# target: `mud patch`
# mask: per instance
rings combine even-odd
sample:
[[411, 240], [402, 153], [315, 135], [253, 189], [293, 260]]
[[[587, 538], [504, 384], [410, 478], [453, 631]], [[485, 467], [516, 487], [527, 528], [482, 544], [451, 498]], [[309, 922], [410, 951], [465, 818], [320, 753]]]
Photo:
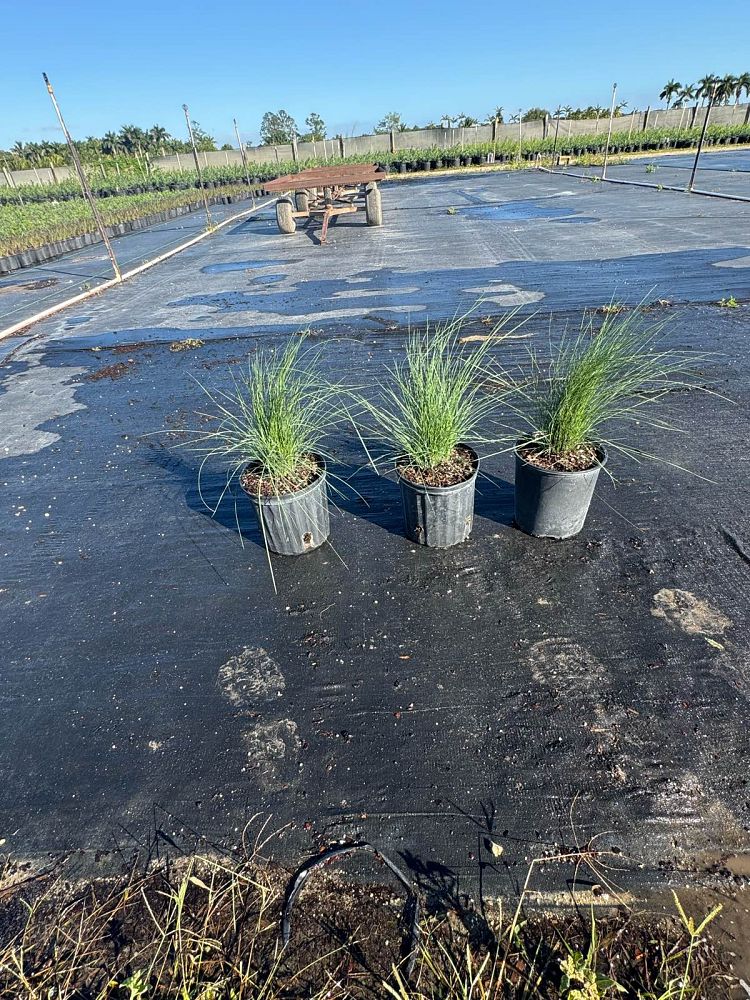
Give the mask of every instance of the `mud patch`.
[[285, 688], [285, 680], [278, 665], [262, 647], [247, 647], [238, 655], [233, 657], [219, 668], [218, 683], [223, 695], [230, 703], [238, 708], [252, 707], [260, 701], [266, 701], [280, 696]]
[[87, 380], [92, 381], [97, 381], [108, 378], [114, 381], [124, 376], [129, 372], [132, 362], [118, 362], [104, 366], [98, 370], [86, 376]]
[[621, 732], [627, 730], [628, 743], [632, 747], [636, 741], [630, 727], [627, 709], [611, 700], [611, 680], [608, 668], [580, 645], [567, 638], [557, 637], [537, 642], [529, 651], [529, 665], [536, 684], [548, 689], [564, 711], [574, 713], [578, 725], [588, 732], [592, 748], [598, 755], [607, 755], [606, 771], [615, 783], [623, 784], [627, 779], [628, 760], [622, 755], [613, 753], [619, 744]]
[[585, 649], [573, 641], [565, 638], [551, 638], [540, 641], [531, 647], [529, 661], [533, 677], [538, 684], [550, 688], [554, 693], [567, 700], [578, 698], [607, 681], [607, 669]]
[[34, 290], [39, 290], [57, 285], [61, 279], [57, 278], [48, 278], [24, 283], [12, 283], [0, 285], [0, 294], [8, 292], [22, 292]]
[[675, 777], [665, 778], [652, 799], [652, 812], [645, 822], [663, 828], [654, 838], [664, 852], [674, 848], [682, 852], [693, 852], [720, 843], [729, 851], [747, 849], [747, 835], [731, 811], [710, 792], [696, 774], [689, 770]]
[[299, 738], [297, 724], [288, 718], [264, 723], [259, 723], [242, 735], [242, 741], [247, 751], [248, 765], [249, 769], [258, 773], [265, 785], [278, 787], [278, 771], [282, 762], [297, 757], [301, 749], [301, 742]]
[[690, 635], [722, 634], [732, 625], [732, 621], [721, 612], [706, 601], [685, 590], [664, 588], [654, 595], [651, 615], [661, 618]]

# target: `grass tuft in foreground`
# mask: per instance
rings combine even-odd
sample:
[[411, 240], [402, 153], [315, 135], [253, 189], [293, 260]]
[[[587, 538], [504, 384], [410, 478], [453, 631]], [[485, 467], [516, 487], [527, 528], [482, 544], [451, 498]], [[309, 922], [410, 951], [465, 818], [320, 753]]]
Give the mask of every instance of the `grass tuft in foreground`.
[[[60, 873], [37, 874], [8, 865], [0, 874], [0, 996], [22, 1000], [298, 1000], [374, 1000], [609, 1000], [621, 995], [637, 1000], [721, 1000], [730, 997], [731, 981], [707, 932], [720, 907], [695, 920], [675, 897], [678, 919], [637, 916], [613, 896], [607, 911], [548, 916], [523, 907], [530, 878], [510, 919], [498, 908], [467, 909], [456, 896], [433, 902], [432, 915], [423, 920], [413, 973], [407, 981], [399, 950], [405, 934], [400, 894], [394, 887], [350, 881], [334, 869], [321, 869], [307, 882], [294, 910], [290, 944], [281, 948], [278, 923], [289, 873], [254, 854], [250, 857], [192, 858], [131, 870], [120, 878], [71, 883]], [[546, 866], [565, 861], [562, 856], [538, 862]], [[566, 856], [577, 867], [584, 855]]]

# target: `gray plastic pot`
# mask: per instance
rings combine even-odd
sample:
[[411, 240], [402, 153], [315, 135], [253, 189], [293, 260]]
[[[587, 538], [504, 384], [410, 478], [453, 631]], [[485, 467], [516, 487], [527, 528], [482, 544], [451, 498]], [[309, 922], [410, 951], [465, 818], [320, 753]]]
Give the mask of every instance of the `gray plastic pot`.
[[571, 472], [561, 472], [542, 469], [526, 461], [515, 451], [515, 524], [523, 531], [534, 536], [561, 539], [577, 535], [583, 528], [600, 470], [607, 462], [607, 451], [599, 444], [598, 449], [600, 464], [590, 469]]
[[479, 459], [476, 453], [466, 445], [460, 445], [471, 453], [473, 464], [473, 474], [466, 480], [453, 486], [441, 487], [418, 485], [399, 475], [406, 536], [412, 541], [425, 546], [444, 548], [466, 541], [471, 533], [473, 521], [475, 486], [479, 465]]
[[330, 535], [330, 524], [326, 480], [326, 467], [322, 456], [314, 455], [321, 471], [315, 480], [303, 489], [295, 492], [265, 497], [246, 491], [253, 504], [263, 539], [269, 550], [280, 555], [302, 555], [322, 545]]

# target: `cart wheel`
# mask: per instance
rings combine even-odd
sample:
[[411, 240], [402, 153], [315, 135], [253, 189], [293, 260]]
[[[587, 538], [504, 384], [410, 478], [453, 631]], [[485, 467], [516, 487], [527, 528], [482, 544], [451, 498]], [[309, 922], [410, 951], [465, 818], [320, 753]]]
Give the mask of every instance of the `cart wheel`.
[[366, 219], [368, 226], [382, 226], [383, 221], [381, 195], [377, 184], [374, 183], [367, 185], [365, 203]]
[[295, 201], [296, 209], [298, 212], [309, 213], [309, 201], [310, 199], [309, 192], [305, 190], [295, 192]]
[[296, 222], [293, 215], [293, 202], [288, 198], [277, 200], [276, 207], [276, 214], [277, 224], [280, 232], [286, 234], [293, 234], [296, 229]]

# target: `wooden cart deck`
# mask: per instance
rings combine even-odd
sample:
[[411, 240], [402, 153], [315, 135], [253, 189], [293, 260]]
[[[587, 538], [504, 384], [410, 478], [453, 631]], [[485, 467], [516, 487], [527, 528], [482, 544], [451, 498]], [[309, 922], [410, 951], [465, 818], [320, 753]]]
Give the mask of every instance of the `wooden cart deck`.
[[280, 192], [282, 196], [276, 203], [276, 216], [280, 233], [291, 234], [295, 232], [298, 218], [320, 217], [322, 221], [321, 244], [326, 242], [328, 227], [331, 219], [343, 214], [353, 213], [364, 207], [368, 226], [382, 226], [382, 204], [378, 184], [385, 176], [385, 171], [374, 164], [348, 164], [348, 165], [312, 168], [277, 178], [264, 184], [265, 190], [270, 193]]

